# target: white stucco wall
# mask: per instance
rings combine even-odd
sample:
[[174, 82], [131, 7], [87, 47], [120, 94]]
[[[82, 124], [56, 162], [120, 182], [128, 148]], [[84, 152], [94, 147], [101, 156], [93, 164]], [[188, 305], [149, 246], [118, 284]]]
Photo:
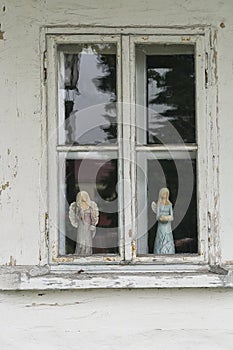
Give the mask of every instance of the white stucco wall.
[[8, 350], [64, 350], [91, 349], [112, 350], [119, 349], [174, 350], [178, 349], [199, 350], [231, 350], [233, 339], [232, 323], [233, 319], [232, 312], [233, 305], [232, 290], [175, 290], [171, 291], [167, 290], [123, 290], [59, 292], [46, 292], [42, 295], [35, 292], [6, 293], [0, 295], [0, 311], [2, 316], [0, 322], [1, 331], [0, 336], [1, 349]]
[[[233, 236], [232, 232], [233, 220], [231, 201], [233, 194], [233, 164], [232, 159], [233, 139], [232, 135], [233, 125], [232, 111], [233, 107], [233, 48], [232, 44], [233, 28], [233, 2], [229, 0], [176, 0], [149, 0], [143, 1], [75, 0], [20, 0], [0, 0], [0, 20], [3, 39], [0, 39], [0, 229], [1, 236], [0, 253], [0, 264], [34, 265], [39, 263], [40, 234], [44, 229], [44, 219], [45, 209], [40, 198], [40, 189], [39, 176], [41, 159], [44, 146], [40, 93], [41, 84], [40, 77], [39, 35], [41, 26], [56, 25], [77, 25], [128, 26], [132, 25], [181, 26], [211, 25], [217, 28], [218, 119], [220, 138], [220, 166], [219, 170], [220, 190], [220, 228], [222, 255], [222, 262], [233, 262]], [[90, 349], [94, 348], [103, 349], [155, 349], [232, 349], [233, 331], [232, 323], [233, 291], [229, 290], [164, 290], [106, 291], [50, 292], [40, 296], [35, 292], [2, 293], [0, 299], [0, 311], [2, 316], [0, 323], [0, 345], [2, 350], [19, 349]]]

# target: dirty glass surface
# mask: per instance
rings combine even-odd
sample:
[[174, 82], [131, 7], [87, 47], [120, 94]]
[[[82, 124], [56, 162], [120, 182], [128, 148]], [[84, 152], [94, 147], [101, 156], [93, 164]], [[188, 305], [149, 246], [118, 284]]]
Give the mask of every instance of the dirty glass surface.
[[158, 219], [155, 212], [152, 209], [152, 202], [158, 203], [159, 193], [162, 188], [168, 188], [169, 192], [169, 199], [172, 205], [173, 215], [173, 219], [171, 223], [171, 227], [175, 249], [175, 254], [193, 254], [198, 253], [197, 218], [196, 172], [196, 159], [171, 159], [164, 157], [164, 159], [146, 159], [146, 153], [143, 156], [144, 159], [138, 167], [137, 171], [138, 179], [137, 189], [139, 202], [138, 207], [138, 255], [149, 254], [155, 254], [155, 239], [158, 234]]
[[[145, 107], [147, 108], [145, 128], [146, 134], [145, 143], [149, 144], [178, 143], [195, 143], [196, 139], [195, 126], [195, 71], [194, 46], [170, 45], [137, 45], [136, 55], [140, 56], [144, 55], [143, 60], [139, 60], [138, 65], [144, 65], [145, 85], [140, 91], [141, 94], [145, 94]], [[137, 117], [142, 119], [142, 114]]]
[[59, 144], [73, 144], [80, 145], [87, 144], [116, 143], [117, 135], [117, 119], [116, 102], [117, 98], [116, 83], [116, 45], [107, 43], [95, 44], [84, 44], [68, 45], [58, 45], [58, 56], [59, 60], [58, 71], [59, 75], [58, 84], [59, 112], [60, 127], [59, 134]]
[[[151, 210], [151, 202], [159, 200], [158, 199], [159, 190], [164, 187], [168, 188], [170, 192], [170, 198], [173, 208], [174, 219], [172, 222], [172, 229], [175, 246], [175, 253], [197, 253], [198, 248], [197, 225], [196, 189], [196, 159], [188, 160], [181, 159], [171, 160], [164, 159], [158, 161], [148, 160], [148, 204], [148, 239], [149, 253], [153, 253], [154, 243], [158, 224], [155, 213]], [[193, 172], [191, 177], [188, 170], [187, 172], [187, 167], [192, 168]]]
[[118, 254], [118, 198], [117, 183], [118, 179], [117, 168], [117, 159], [97, 159], [99, 158], [94, 156], [92, 160], [90, 155], [88, 159], [66, 159], [65, 166], [65, 189], [64, 194], [66, 202], [65, 213], [65, 224], [64, 228], [65, 232], [65, 240], [66, 254], [74, 254], [77, 243], [77, 228], [73, 227], [69, 218], [69, 207], [71, 203], [75, 202], [77, 194], [81, 191], [85, 191], [89, 194], [90, 200], [95, 202], [97, 204], [99, 211], [99, 220], [96, 229], [96, 234], [92, 241], [91, 254]]
[[[147, 44], [136, 44], [135, 50], [136, 54], [136, 98], [137, 106], [136, 111], [137, 145], [151, 146], [137, 149], [137, 226], [138, 230], [137, 255], [158, 254], [198, 254], [197, 196], [196, 179], [196, 141], [195, 116], [196, 112], [195, 103], [195, 49], [194, 45], [178, 44], [156, 44], [147, 42]], [[168, 188], [171, 200], [174, 220], [167, 222], [159, 221], [151, 206], [153, 200], [158, 205], [159, 193], [162, 188]], [[185, 148], [186, 143], [195, 148], [190, 156]], [[178, 152], [168, 151], [168, 145], [176, 148]], [[171, 247], [172, 240], [175, 246], [166, 250], [166, 245]], [[163, 207], [164, 212], [169, 208]]]

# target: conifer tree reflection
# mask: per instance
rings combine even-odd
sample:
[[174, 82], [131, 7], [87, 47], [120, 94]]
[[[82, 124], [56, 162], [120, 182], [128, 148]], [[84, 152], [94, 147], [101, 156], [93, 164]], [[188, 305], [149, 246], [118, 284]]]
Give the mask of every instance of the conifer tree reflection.
[[[102, 127], [104, 131], [107, 135], [107, 139], [111, 142], [111, 140], [116, 141], [117, 137], [116, 107], [117, 96], [116, 91], [116, 55], [110, 54], [98, 54], [97, 58], [98, 60], [98, 67], [102, 69], [103, 75], [92, 80], [98, 90], [102, 92], [106, 93], [110, 95], [110, 103], [105, 104], [105, 108], [106, 112], [104, 116], [108, 122]], [[109, 171], [105, 173], [105, 175], [102, 179], [103, 183], [105, 183], [104, 190], [100, 190], [100, 196], [105, 200], [109, 202], [109, 205], [111, 205], [111, 201], [115, 201], [117, 197], [116, 185], [117, 183], [117, 164], [115, 160], [110, 161], [114, 166], [109, 167]], [[108, 227], [111, 228], [118, 228], [118, 215], [117, 208], [115, 208], [115, 212], [111, 213], [102, 213], [103, 222], [105, 221], [109, 222]], [[106, 253], [117, 253], [117, 248], [111, 247], [103, 251]], [[100, 217], [100, 223], [101, 221], [101, 215]]]
[[[195, 143], [195, 84], [194, 55], [185, 55], [157, 55], [147, 56], [147, 95], [148, 107], [154, 110], [155, 112], [151, 120], [148, 121], [148, 143], [161, 143], [164, 137], [172, 143], [178, 142], [177, 138], [166, 127], [168, 121], [175, 127], [185, 143]], [[156, 82], [156, 88], [153, 89], [153, 81]]]
[[98, 67], [102, 69], [103, 75], [99, 77], [93, 79], [93, 82], [98, 90], [102, 92], [107, 93], [110, 97], [110, 102], [105, 105], [106, 114], [104, 116], [108, 122], [107, 122], [105, 126], [102, 126], [103, 130], [106, 132], [108, 140], [115, 140], [116, 142], [117, 136], [116, 109], [116, 102], [117, 98], [116, 89], [116, 54], [98, 54], [97, 58], [98, 62]]

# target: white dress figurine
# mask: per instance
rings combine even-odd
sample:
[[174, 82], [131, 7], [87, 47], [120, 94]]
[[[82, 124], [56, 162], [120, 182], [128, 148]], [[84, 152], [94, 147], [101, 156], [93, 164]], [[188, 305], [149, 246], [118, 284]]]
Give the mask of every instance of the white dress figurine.
[[158, 224], [155, 242], [154, 247], [154, 254], [175, 254], [175, 249], [173, 235], [171, 225], [171, 221], [173, 221], [173, 213], [172, 204], [169, 199], [169, 190], [166, 188], [162, 188], [159, 193], [159, 198], [157, 204], [153, 201], [151, 205], [153, 211], [156, 215], [157, 221], [158, 219]]
[[77, 194], [76, 198], [76, 202], [71, 203], [69, 210], [69, 218], [71, 223], [77, 230], [77, 237], [75, 254], [85, 256], [92, 254], [92, 241], [95, 235], [96, 231], [96, 226], [99, 220], [99, 211], [96, 203], [90, 200], [89, 194], [85, 191], [82, 191]]

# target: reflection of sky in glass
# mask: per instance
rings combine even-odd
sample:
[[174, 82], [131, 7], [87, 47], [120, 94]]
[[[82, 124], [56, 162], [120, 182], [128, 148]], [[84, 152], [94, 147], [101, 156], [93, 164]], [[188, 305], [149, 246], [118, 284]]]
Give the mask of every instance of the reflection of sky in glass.
[[[111, 102], [111, 93], [107, 92], [103, 93], [97, 89], [92, 79], [99, 78], [104, 75], [102, 67], [98, 67], [97, 56], [93, 54], [80, 54], [80, 72], [78, 84], [80, 95], [76, 95], [74, 109], [75, 118], [72, 120], [75, 124], [72, 129], [73, 131], [73, 139], [78, 139], [84, 135], [85, 143], [93, 143], [93, 139], [96, 142], [102, 142], [107, 139], [105, 131], [97, 126], [106, 125], [110, 125], [109, 121], [104, 116], [106, 112], [105, 108], [106, 104]], [[84, 113], [79, 113], [80, 110], [87, 109]]]
[[[80, 72], [78, 86], [80, 94], [76, 96], [75, 103], [75, 109], [82, 109], [87, 108], [93, 105], [100, 104], [108, 103], [110, 101], [111, 95], [109, 92], [105, 93], [98, 91], [93, 81], [94, 78], [98, 78], [105, 75], [102, 71], [102, 66], [98, 67], [97, 56], [93, 54], [82, 53], [80, 56]], [[104, 121], [101, 117], [99, 120], [103, 122]], [[103, 111], [104, 113], [104, 106]]]
[[[66, 123], [66, 130], [67, 140], [82, 144], [93, 144], [108, 141], [109, 139], [109, 134], [103, 129], [108, 129], [111, 125], [111, 121], [116, 118], [116, 111], [113, 101], [115, 101], [115, 92], [107, 89], [102, 90], [99, 84], [103, 78], [112, 80], [109, 86], [115, 86], [115, 79], [114, 74], [110, 73], [117, 67], [114, 64], [110, 67], [101, 61], [102, 58], [107, 56], [107, 54], [102, 54], [100, 48], [98, 53], [90, 46], [87, 48], [82, 48], [81, 53], [72, 55], [78, 56], [78, 63], [75, 68], [78, 70], [78, 79], [77, 83], [78, 93], [74, 90], [68, 90], [65, 96], [66, 100], [72, 100], [74, 104], [72, 110]], [[114, 57], [112, 52], [110, 56]]]

